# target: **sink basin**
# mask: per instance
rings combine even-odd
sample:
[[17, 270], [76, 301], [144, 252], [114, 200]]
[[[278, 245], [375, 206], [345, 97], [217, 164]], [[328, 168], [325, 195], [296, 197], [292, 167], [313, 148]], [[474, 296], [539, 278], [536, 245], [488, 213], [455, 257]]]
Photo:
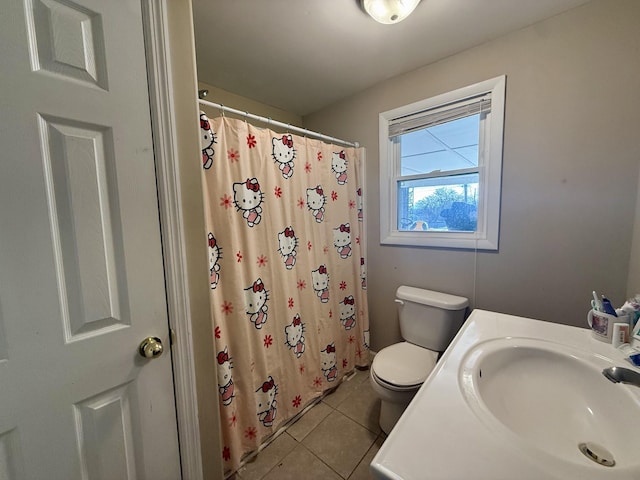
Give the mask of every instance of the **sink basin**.
[[564, 461], [584, 465], [594, 461], [604, 467], [613, 465], [592, 458], [610, 460], [619, 468], [640, 465], [640, 452], [637, 447], [637, 437], [640, 430], [640, 403], [631, 390], [638, 387], [614, 384], [602, 375], [602, 369], [621, 364], [606, 357], [554, 342], [540, 339], [507, 337], [489, 340], [477, 344], [467, 352], [460, 365], [459, 380], [464, 398], [472, 410], [485, 425], [497, 432], [510, 436], [513, 442], [528, 450], [532, 447]]
[[622, 352], [612, 346], [594, 338], [591, 330], [494, 312], [474, 309], [372, 461], [371, 470], [376, 480], [417, 480], [429, 477], [441, 480], [479, 479], [486, 480], [640, 480], [640, 451], [637, 445], [640, 432], [640, 387], [610, 382], [602, 373], [602, 369], [618, 366], [640, 371], [627, 362]]

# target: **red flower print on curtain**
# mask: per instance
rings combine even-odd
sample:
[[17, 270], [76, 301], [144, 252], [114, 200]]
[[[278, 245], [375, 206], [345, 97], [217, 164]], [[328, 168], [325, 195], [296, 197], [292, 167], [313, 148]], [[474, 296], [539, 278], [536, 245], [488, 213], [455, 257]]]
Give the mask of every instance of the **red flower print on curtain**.
[[240, 466], [242, 460], [304, 408], [338, 383], [357, 366], [365, 366], [368, 361], [368, 318], [366, 292], [365, 250], [362, 227], [362, 149], [340, 147], [316, 140], [256, 127], [243, 121], [220, 117], [206, 120], [215, 142], [207, 146], [226, 157], [224, 162], [216, 158], [202, 172], [205, 206], [210, 292], [213, 316], [215, 359], [223, 441], [221, 454], [226, 472], [231, 473]]

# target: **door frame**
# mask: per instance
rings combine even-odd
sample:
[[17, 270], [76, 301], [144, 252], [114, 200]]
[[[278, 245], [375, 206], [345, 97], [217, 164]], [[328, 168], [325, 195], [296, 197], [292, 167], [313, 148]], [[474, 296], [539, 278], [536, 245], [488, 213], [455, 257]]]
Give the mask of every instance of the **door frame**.
[[[183, 224], [184, 214], [179, 160], [178, 135], [176, 126], [175, 93], [171, 62], [171, 46], [173, 40], [169, 31], [169, 3], [176, 0], [141, 0], [144, 32], [156, 172], [169, 323], [171, 329], [173, 370], [182, 475], [184, 480], [204, 480], [203, 458], [201, 447], [203, 442], [201, 435], [201, 417], [203, 412], [199, 412], [195, 354], [192, 331], [193, 307], [189, 289], [189, 270], [187, 262], [187, 240]], [[191, 18], [191, 0], [185, 0], [177, 7]], [[204, 431], [206, 435], [214, 436], [213, 443], [218, 442], [219, 427], [217, 431]], [[222, 467], [216, 472], [206, 477], [222, 478]], [[206, 261], [206, 250], [202, 242], [203, 266]], [[196, 121], [194, 117], [194, 139], [197, 140]], [[217, 396], [211, 400], [217, 411]], [[197, 88], [194, 84], [194, 103]], [[200, 160], [196, 155], [194, 162]]]

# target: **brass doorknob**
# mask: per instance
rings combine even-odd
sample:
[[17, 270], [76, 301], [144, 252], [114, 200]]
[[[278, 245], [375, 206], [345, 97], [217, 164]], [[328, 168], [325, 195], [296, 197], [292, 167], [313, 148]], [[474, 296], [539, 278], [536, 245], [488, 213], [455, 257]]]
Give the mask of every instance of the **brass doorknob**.
[[139, 347], [139, 352], [141, 356], [145, 358], [152, 359], [160, 356], [163, 351], [163, 347], [161, 339], [157, 337], [148, 337], [142, 341]]

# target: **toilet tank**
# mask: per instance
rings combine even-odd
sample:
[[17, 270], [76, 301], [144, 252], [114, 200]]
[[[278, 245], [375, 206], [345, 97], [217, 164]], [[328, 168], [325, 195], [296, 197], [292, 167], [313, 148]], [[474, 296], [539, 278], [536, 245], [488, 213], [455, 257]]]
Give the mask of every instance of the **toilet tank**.
[[445, 350], [463, 323], [468, 300], [467, 298], [429, 290], [406, 286], [400, 286], [396, 292], [396, 300], [398, 307], [399, 322], [402, 337], [409, 342], [434, 351], [441, 352]]

